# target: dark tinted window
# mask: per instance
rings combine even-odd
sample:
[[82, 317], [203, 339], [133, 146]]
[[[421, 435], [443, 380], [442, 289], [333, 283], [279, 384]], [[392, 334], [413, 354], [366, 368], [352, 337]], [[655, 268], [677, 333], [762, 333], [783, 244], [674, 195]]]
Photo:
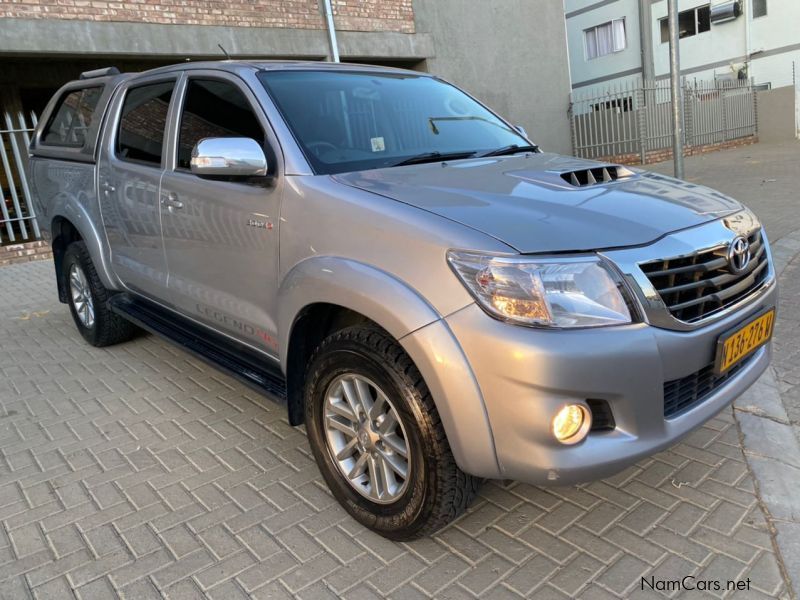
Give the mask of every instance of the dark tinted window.
[[125, 98], [117, 138], [117, 156], [122, 159], [160, 165], [161, 161], [168, 108], [172, 94], [174, 81], [146, 85], [129, 89]]
[[697, 32], [700, 33], [710, 31], [710, 6], [704, 6], [697, 9]]
[[236, 86], [225, 81], [193, 79], [189, 83], [181, 117], [178, 150], [178, 167], [190, 169], [191, 152], [196, 143], [204, 138], [215, 137], [243, 137], [252, 138], [264, 145], [264, 132], [256, 116], [242, 91]]
[[72, 147], [81, 147], [85, 144], [87, 132], [90, 128], [96, 107], [103, 90], [102, 87], [97, 86], [67, 92], [61, 99], [42, 137], [42, 143], [50, 145]]
[[429, 76], [375, 72], [330, 72], [310, 71], [263, 71], [258, 76], [274, 100], [316, 173], [334, 173], [387, 167], [422, 153], [467, 153], [487, 151], [514, 144], [526, 146], [529, 142], [480, 104], [453, 86]]
[[[690, 37], [702, 33], [710, 31], [710, 5], [705, 5], [685, 11], [680, 12], [678, 16], [678, 29], [680, 38]], [[660, 21], [660, 34], [662, 43], [668, 43], [669, 37], [668, 19], [663, 17]]]

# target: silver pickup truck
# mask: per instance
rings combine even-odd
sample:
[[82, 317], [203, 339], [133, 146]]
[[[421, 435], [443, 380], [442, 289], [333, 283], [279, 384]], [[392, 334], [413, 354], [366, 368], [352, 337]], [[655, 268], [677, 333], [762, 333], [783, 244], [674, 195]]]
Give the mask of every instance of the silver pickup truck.
[[356, 520], [392, 539], [411, 539], [436, 531], [469, 505], [482, 478], [515, 479], [539, 485], [561, 485], [605, 477], [666, 447], [719, 412], [756, 380], [769, 364], [777, 284], [766, 236], [756, 215], [731, 198], [701, 186], [617, 165], [543, 153], [524, 133], [459, 89], [429, 74], [388, 68], [315, 63], [227, 61], [183, 64], [130, 75], [111, 69], [85, 73], [58, 91], [43, 114], [31, 145], [31, 182], [41, 224], [52, 239], [59, 299], [68, 304], [81, 335], [96, 347], [126, 341], [141, 328], [163, 336], [287, 405], [289, 424], [305, 424], [312, 452], [332, 493]]

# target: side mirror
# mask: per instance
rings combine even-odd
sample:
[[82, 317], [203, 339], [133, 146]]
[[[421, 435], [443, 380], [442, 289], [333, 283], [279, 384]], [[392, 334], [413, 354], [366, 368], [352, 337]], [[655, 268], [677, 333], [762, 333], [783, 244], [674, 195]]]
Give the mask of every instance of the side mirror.
[[199, 141], [193, 148], [190, 163], [192, 173], [198, 175], [240, 177], [265, 176], [268, 172], [268, 164], [262, 147], [253, 138], [206, 138]]

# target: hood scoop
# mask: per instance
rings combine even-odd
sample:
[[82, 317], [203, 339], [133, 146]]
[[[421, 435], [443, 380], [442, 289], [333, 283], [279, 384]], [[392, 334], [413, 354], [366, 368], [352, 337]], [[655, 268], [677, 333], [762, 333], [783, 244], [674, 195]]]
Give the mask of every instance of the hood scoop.
[[601, 166], [570, 171], [560, 173], [560, 177], [569, 184], [575, 187], [583, 187], [612, 182], [621, 179], [626, 179], [633, 176], [634, 172], [620, 165], [604, 165]]

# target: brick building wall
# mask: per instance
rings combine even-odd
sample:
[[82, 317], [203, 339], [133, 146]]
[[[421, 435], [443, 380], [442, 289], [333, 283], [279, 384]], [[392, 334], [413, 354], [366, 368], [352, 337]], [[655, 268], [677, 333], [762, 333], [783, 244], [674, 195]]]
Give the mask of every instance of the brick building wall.
[[[711, 144], [692, 146], [685, 146], [683, 152], [684, 157], [700, 155], [721, 150], [749, 145], [758, 143], [759, 139], [757, 135], [753, 135], [733, 140]], [[633, 153], [595, 157], [593, 160], [603, 161], [627, 165], [637, 165], [642, 164], [640, 152]], [[664, 148], [647, 152], [645, 158], [645, 164], [653, 164], [673, 159], [673, 152], [671, 148]]]
[[[27, 0], [17, 1], [0, 0], [0, 18], [58, 19], [169, 24], [309, 29], [322, 29], [324, 25], [317, 0], [119, 0]], [[414, 33], [414, 17], [412, 0], [332, 0], [337, 29], [357, 31], [386, 31]]]
[[0, 267], [11, 264], [41, 260], [52, 259], [52, 251], [49, 242], [39, 240], [38, 241], [0, 246]]

